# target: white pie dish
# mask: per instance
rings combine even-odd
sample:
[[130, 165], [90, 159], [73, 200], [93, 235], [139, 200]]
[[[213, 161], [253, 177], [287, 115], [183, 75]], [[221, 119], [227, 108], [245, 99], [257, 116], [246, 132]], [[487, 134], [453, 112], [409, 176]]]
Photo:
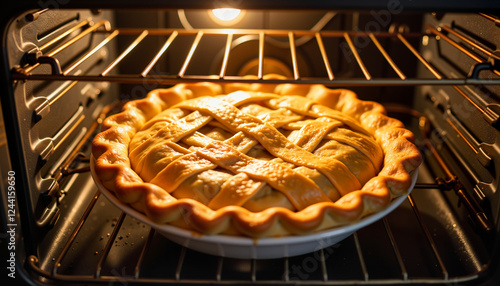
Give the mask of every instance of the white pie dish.
[[313, 252], [337, 243], [348, 237], [356, 231], [373, 223], [383, 218], [404, 202], [416, 183], [418, 169], [410, 173], [412, 182], [407, 195], [398, 197], [392, 200], [390, 204], [383, 210], [365, 217], [353, 224], [341, 226], [311, 234], [298, 236], [292, 236], [257, 238], [253, 238], [224, 235], [207, 235], [201, 234], [174, 226], [165, 224], [159, 224], [154, 222], [144, 214], [138, 211], [130, 206], [119, 201], [117, 197], [103, 185], [95, 172], [94, 165], [95, 160], [93, 156], [91, 158], [91, 173], [100, 192], [113, 204], [127, 214], [137, 219], [150, 226], [167, 238], [176, 243], [190, 249], [209, 254], [218, 256], [242, 259], [269, 259], [295, 256]]

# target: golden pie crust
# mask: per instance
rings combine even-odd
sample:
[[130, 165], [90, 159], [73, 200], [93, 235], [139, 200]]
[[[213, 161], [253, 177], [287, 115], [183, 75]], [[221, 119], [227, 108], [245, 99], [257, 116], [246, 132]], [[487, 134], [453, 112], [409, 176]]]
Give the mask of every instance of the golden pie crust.
[[170, 88], [152, 90], [146, 98], [127, 102], [121, 112], [105, 119], [100, 133], [93, 139], [92, 150], [95, 174], [105, 187], [116, 195], [119, 200], [146, 214], [153, 222], [173, 225], [203, 234], [223, 234], [262, 237], [306, 234], [356, 222], [366, 215], [384, 210], [393, 198], [407, 194], [411, 185], [410, 174], [422, 163], [418, 148], [413, 144], [414, 136], [398, 120], [388, 117], [381, 104], [359, 100], [354, 92], [343, 89], [330, 89], [320, 85], [281, 84], [229, 84], [195, 83], [176, 85]]

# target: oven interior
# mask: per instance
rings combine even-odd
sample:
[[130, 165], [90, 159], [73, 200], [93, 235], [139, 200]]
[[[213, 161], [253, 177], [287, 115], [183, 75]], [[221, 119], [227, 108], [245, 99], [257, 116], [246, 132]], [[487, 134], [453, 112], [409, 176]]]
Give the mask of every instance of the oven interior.
[[[478, 285], [498, 282], [499, 177], [499, 70], [500, 19], [491, 14], [406, 11], [400, 5], [383, 9], [352, 11], [246, 10], [239, 21], [230, 23], [219, 22], [207, 9], [126, 10], [46, 9], [23, 12], [11, 20], [4, 33], [3, 59], [6, 87], [1, 95], [0, 138], [2, 193], [2, 253], [9, 255], [9, 229], [15, 224], [17, 279], [29, 284], [127, 285], [162, 284], [264, 284], [279, 285], [302, 284], [407, 284]], [[350, 88], [361, 98], [383, 103], [390, 115], [403, 121], [416, 135], [416, 142], [424, 158], [414, 190], [403, 204], [385, 218], [361, 230], [339, 243], [306, 255], [267, 260], [223, 258], [200, 253], [171, 242], [140, 221], [121, 212], [99, 193], [89, 172], [90, 143], [104, 117], [119, 110], [124, 101], [145, 97], [151, 89], [171, 86], [177, 83], [200, 81], [220, 82], [324, 84], [332, 88]], [[15, 172], [15, 198], [8, 191], [11, 171]], [[266, 74], [282, 74], [285, 80], [267, 80]], [[15, 217], [8, 212], [15, 208]]]

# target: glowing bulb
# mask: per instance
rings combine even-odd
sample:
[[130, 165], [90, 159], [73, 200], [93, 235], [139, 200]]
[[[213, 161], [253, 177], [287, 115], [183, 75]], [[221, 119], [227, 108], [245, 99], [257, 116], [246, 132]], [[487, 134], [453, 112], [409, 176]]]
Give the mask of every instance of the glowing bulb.
[[220, 8], [218, 9], [213, 9], [212, 12], [219, 20], [223, 21], [227, 21], [227, 22], [235, 20], [239, 15], [240, 15], [241, 11], [240, 9], [228, 8]]

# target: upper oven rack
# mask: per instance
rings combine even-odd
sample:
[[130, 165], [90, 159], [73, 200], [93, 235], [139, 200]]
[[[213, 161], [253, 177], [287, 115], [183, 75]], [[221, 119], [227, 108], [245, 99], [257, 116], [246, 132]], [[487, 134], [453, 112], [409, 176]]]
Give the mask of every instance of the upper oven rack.
[[[104, 81], [131, 84], [150, 84], [169, 85], [181, 82], [194, 82], [198, 81], [217, 82], [276, 83], [291, 82], [305, 84], [323, 84], [327, 86], [407, 86], [430, 85], [500, 85], [499, 53], [448, 26], [431, 27], [426, 25], [426, 33], [394, 32], [331, 31], [251, 29], [166, 29], [112, 28], [109, 22], [105, 20], [95, 23], [87, 19], [75, 25], [49, 42], [26, 53], [26, 62], [12, 69], [11, 75], [13, 80], [29, 81], [33, 80], [66, 81]], [[449, 44], [471, 59], [470, 73], [462, 76], [447, 76], [440, 71], [419, 52], [419, 47], [411, 43], [415, 38], [424, 46], [432, 40]], [[227, 75], [227, 69], [235, 36], [249, 35], [258, 38], [258, 73], [252, 76]], [[222, 63], [218, 74], [205, 74], [191, 75], [186, 72], [189, 66], [198, 64], [193, 59], [193, 55], [199, 48], [199, 44], [203, 37], [221, 36], [226, 38]], [[292, 76], [278, 79], [274, 78], [270, 79], [264, 76], [265, 41], [267, 37], [281, 37], [288, 40], [290, 61], [292, 68]], [[80, 74], [72, 73], [78, 66], [116, 39], [119, 35], [134, 36], [135, 38], [107, 67], [98, 74]], [[328, 38], [340, 38], [347, 43], [348, 51], [355, 59], [355, 64], [362, 72], [363, 77], [338, 77], [334, 74], [331, 61], [323, 40]], [[117, 74], [117, 66], [138, 47], [145, 38], [159, 36], [168, 38], [147, 65], [135, 74]], [[315, 40], [317, 51], [321, 57], [326, 76], [303, 77], [298, 63], [296, 37], [309, 37]], [[357, 37], [363, 37], [372, 43], [397, 76], [393, 77], [374, 77], [366, 65], [353, 40]], [[184, 36], [195, 37], [179, 71], [164, 71], [158, 74], [152, 74], [151, 71], [174, 42]], [[427, 78], [407, 76], [381, 43], [383, 38], [389, 38], [401, 44], [429, 74]], [[71, 63], [63, 70], [57, 58], [58, 54], [87, 36], [95, 33], [104, 33], [108, 35], [92, 49], [80, 58]], [[37, 68], [42, 65], [50, 65], [52, 72], [37, 72]], [[485, 18], [492, 21], [493, 27], [498, 19], [491, 15], [479, 14]], [[480, 73], [485, 70], [489, 71], [489, 76], [480, 77]]]

